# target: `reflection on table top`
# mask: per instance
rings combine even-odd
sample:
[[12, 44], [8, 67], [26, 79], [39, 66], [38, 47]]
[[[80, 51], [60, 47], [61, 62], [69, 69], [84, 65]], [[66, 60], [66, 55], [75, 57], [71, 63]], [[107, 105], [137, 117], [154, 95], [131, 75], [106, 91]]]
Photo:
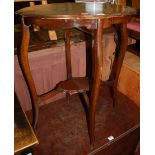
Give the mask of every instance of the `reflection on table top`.
[[16, 95], [15, 94], [14, 105], [14, 152], [16, 153], [22, 150], [39, 143], [35, 134], [25, 114], [22, 110], [22, 108], [21, 108], [18, 100]]
[[132, 15], [136, 13], [136, 10], [130, 7], [126, 6], [122, 6], [113, 4], [105, 3], [101, 3], [94, 6], [92, 2], [92, 4], [86, 3], [52, 3], [54, 4], [40, 5], [36, 5], [31, 7], [27, 7], [17, 11], [16, 13], [25, 17], [32, 17], [51, 18], [56, 18], [63, 19], [72, 18], [76, 19], [80, 18], [85, 19], [92, 19], [110, 17], [128, 15]]

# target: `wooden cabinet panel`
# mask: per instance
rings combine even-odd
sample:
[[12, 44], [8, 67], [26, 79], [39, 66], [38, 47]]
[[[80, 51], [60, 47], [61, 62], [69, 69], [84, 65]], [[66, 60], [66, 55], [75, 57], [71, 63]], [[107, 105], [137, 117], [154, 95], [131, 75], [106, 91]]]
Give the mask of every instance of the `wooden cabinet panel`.
[[132, 0], [132, 7], [138, 9], [140, 9], [140, 0]]
[[139, 106], [140, 106], [140, 58], [134, 54], [130, 53], [131, 52], [126, 52], [125, 58], [123, 64], [119, 78], [118, 86], [118, 90], [129, 97], [132, 100]]
[[124, 6], [126, 6], [126, 0], [118, 0], [118, 4]]

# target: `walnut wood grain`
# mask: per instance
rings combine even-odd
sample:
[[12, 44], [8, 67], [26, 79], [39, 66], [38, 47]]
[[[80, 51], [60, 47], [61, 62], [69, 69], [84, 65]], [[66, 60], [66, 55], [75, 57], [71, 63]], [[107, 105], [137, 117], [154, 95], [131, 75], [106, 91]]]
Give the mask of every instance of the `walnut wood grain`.
[[[18, 56], [21, 69], [23, 73], [23, 75], [25, 79], [30, 93], [32, 109], [33, 113], [33, 120], [32, 125], [35, 129], [37, 123], [39, 110], [39, 106], [38, 102], [39, 100], [37, 94], [36, 89], [33, 78], [31, 72], [28, 59], [28, 48], [30, 37], [29, 26], [24, 25], [24, 23], [22, 23], [23, 27], [22, 28], [22, 39], [20, 53]], [[23, 19], [22, 22], [24, 22]]]
[[126, 6], [122, 6], [113, 4], [114, 5], [108, 4], [102, 4], [103, 6], [103, 10], [101, 13], [93, 15], [93, 14], [88, 13], [85, 6], [87, 5], [84, 3], [62, 3], [56, 4], [56, 3], [54, 4], [49, 4], [44, 6], [42, 5], [38, 5], [24, 8], [16, 12], [18, 14], [25, 17], [36, 17], [43, 18], [68, 19], [78, 19], [76, 18], [85, 19], [95, 19], [100, 18], [118, 17], [128, 15], [132, 15], [136, 13], [136, 10], [130, 7]]
[[[103, 4], [103, 13], [93, 15], [88, 13], [85, 7], [85, 4], [79, 3], [80, 4], [72, 3], [58, 3], [60, 4], [39, 5], [22, 9], [16, 12], [23, 17], [23, 36], [20, 55], [19, 60], [20, 58], [21, 67], [26, 79], [31, 97], [32, 101], [32, 106], [34, 106], [34, 117], [33, 124], [35, 128], [37, 122], [38, 116], [38, 109], [39, 99], [51, 97], [55, 95], [60, 91], [67, 94], [82, 93], [87, 106], [89, 111], [89, 125], [90, 141], [93, 147], [95, 139], [94, 132], [95, 134], [95, 115], [96, 107], [100, 85], [102, 77], [102, 60], [104, 52], [102, 48], [102, 39], [103, 29], [111, 27], [114, 24], [120, 26], [120, 34], [118, 56], [115, 62], [114, 71], [110, 79], [115, 81], [112, 87], [113, 93], [113, 98], [115, 103], [116, 99], [115, 93], [117, 88], [118, 78], [122, 64], [127, 44], [126, 23], [131, 18], [129, 17], [135, 13], [135, 9], [128, 7], [121, 6], [117, 5]], [[66, 55], [67, 73], [68, 79], [61, 83], [56, 86], [56, 89], [50, 91], [45, 94], [38, 96], [36, 93], [35, 85], [32, 77], [28, 63], [28, 53], [29, 31], [29, 27], [25, 25], [32, 25], [32, 24], [51, 29], [66, 29]], [[93, 62], [93, 66], [92, 81], [89, 87], [87, 78], [72, 78], [71, 67], [70, 44], [70, 29], [75, 28], [82, 27], [82, 26], [94, 31], [94, 41], [92, 58]], [[90, 95], [89, 100], [87, 96], [86, 91], [90, 91]]]
[[67, 79], [73, 78], [72, 77], [72, 71], [71, 62], [71, 58], [70, 43], [70, 30], [69, 29], [65, 31], [65, 38], [66, 44], [65, 42], [66, 47], [65, 45], [66, 56], [66, 60], [67, 74]]
[[88, 79], [84, 77], [75, 77], [73, 78], [65, 81], [60, 84], [58, 89], [63, 90], [65, 92], [67, 92], [72, 95], [73, 94], [79, 92], [77, 93], [82, 93], [90, 90], [89, 89]]
[[94, 129], [95, 131], [95, 115], [96, 107], [98, 96], [100, 85], [102, 74], [102, 57], [103, 59], [102, 53], [103, 55], [102, 40], [103, 24], [103, 20], [99, 19], [97, 24], [98, 26], [95, 37], [96, 42], [93, 44], [96, 44], [96, 48], [94, 52], [95, 61], [95, 65], [92, 67], [95, 67], [94, 72], [95, 70], [94, 75], [94, 77], [92, 85], [91, 95], [90, 100], [90, 107], [89, 122], [90, 138], [91, 143], [93, 146], [95, 138], [94, 133], [95, 133]]

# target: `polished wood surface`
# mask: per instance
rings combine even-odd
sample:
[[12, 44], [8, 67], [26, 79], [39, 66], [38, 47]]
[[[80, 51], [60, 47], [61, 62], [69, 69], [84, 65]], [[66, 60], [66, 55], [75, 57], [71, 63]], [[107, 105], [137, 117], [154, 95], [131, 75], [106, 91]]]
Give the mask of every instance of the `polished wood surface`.
[[[129, 7], [122, 7], [118, 5], [102, 4], [103, 8], [100, 14], [88, 13], [85, 6], [87, 4], [77, 3], [60, 3], [58, 4], [40, 5], [32, 7], [27, 7], [16, 12], [22, 16], [23, 32], [22, 42], [19, 57], [19, 61], [28, 86], [32, 101], [33, 118], [33, 128], [37, 125], [39, 110], [38, 106], [42, 99], [47, 99], [50, 97], [52, 97], [61, 92], [68, 94], [73, 91], [75, 93], [82, 93], [83, 96], [89, 111], [89, 120], [88, 120], [90, 136], [90, 141], [93, 146], [95, 139], [94, 132], [95, 134], [95, 114], [99, 91], [102, 75], [103, 60], [102, 60], [104, 52], [102, 48], [102, 39], [103, 29], [111, 27], [114, 24], [118, 24], [118, 45], [116, 51], [116, 58], [114, 62], [114, 67], [110, 80], [115, 82], [111, 87], [112, 95], [114, 104], [117, 101], [116, 94], [118, 79], [119, 75], [126, 49], [127, 41], [127, 34], [126, 25], [131, 15], [135, 13], [135, 10]], [[28, 60], [28, 48], [30, 36], [30, 32], [29, 28], [31, 24], [33, 24], [51, 29], [56, 29], [60, 28], [62, 29], [66, 29], [66, 57], [67, 73], [68, 77], [67, 86], [64, 84], [56, 86], [56, 88], [44, 94], [40, 95], [37, 94], [35, 84], [31, 72]], [[86, 86], [86, 82], [80, 82], [79, 79], [72, 78], [71, 68], [70, 51], [70, 29], [75, 27], [77, 28], [83, 26], [89, 29], [93, 29], [94, 31], [93, 39], [94, 41], [92, 58], [93, 62], [93, 67], [92, 71], [93, 76], [91, 84], [89, 83], [90, 87]], [[80, 89], [74, 87], [75, 81], [81, 84]], [[85, 95], [88, 87], [90, 91], [90, 96]]]
[[94, 12], [90, 13], [86, 10], [86, 4], [84, 3], [61, 3], [57, 4], [49, 4], [44, 6], [40, 5], [29, 7], [24, 8], [16, 12], [16, 13], [21, 15], [24, 17], [32, 17], [51, 18], [55, 18], [59, 19], [61, 18], [65, 19], [67, 18], [74, 19], [78, 18], [83, 19], [92, 19], [110, 17], [117, 17], [125, 15], [131, 15], [136, 13], [135, 9], [131, 8], [132, 7], [125, 6], [106, 4], [102, 4], [103, 7], [102, 12], [98, 13]]
[[32, 2], [39, 1], [43, 1], [41, 0], [14, 0], [14, 2]]
[[140, 9], [140, 0], [132, 0], [132, 7], [138, 9]]
[[14, 108], [15, 106], [14, 113], [14, 152], [16, 153], [39, 143], [37, 138], [27, 118], [24, 112], [23, 112], [19, 102], [16, 95], [15, 94], [14, 103]]
[[139, 108], [140, 106], [140, 57], [132, 53], [127, 51], [125, 55], [125, 56], [121, 70], [121, 72], [119, 78], [118, 86], [118, 90], [129, 97]]

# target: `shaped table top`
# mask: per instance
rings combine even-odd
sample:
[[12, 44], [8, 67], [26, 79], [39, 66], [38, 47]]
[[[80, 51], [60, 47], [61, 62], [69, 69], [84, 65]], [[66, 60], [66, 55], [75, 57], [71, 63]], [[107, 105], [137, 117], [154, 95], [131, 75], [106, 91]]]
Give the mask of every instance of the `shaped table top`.
[[112, 17], [117, 17], [129, 15], [134, 15], [136, 12], [137, 11], [133, 8], [126, 6], [122, 6], [114, 4], [106, 3], [63, 3], [52, 3], [54, 4], [41, 5], [37, 5], [29, 7], [24, 8], [17, 11], [16, 13], [24, 17], [30, 17], [49, 18], [68, 19], [94, 19]]

